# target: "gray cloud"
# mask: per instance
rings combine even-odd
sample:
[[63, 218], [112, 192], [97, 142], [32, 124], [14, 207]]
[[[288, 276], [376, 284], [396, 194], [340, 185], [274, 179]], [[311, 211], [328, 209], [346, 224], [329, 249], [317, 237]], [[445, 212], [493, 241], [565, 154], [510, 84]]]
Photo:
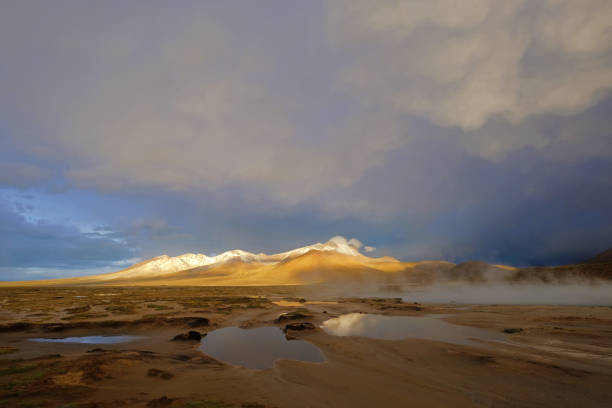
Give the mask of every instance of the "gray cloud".
[[44, 181], [50, 178], [48, 172], [44, 169], [38, 166], [26, 163], [7, 160], [0, 162], [0, 185], [24, 188], [41, 184]]
[[[277, 80], [288, 69], [297, 68], [304, 61], [298, 44], [278, 44], [278, 35], [274, 31], [262, 32], [256, 19], [240, 26], [238, 14], [228, 16], [238, 24], [221, 25], [204, 7], [182, 14], [165, 9], [122, 8], [122, 18], [115, 18], [113, 7], [92, 10], [84, 5], [64, 3], [51, 12], [24, 3], [23, 7], [14, 6], [3, 12], [1, 35], [7, 63], [0, 87], [6, 95], [14, 95], [17, 107], [46, 131], [17, 137], [12, 144], [38, 157], [68, 162], [62, 173], [73, 185], [110, 191], [146, 186], [174, 191], [215, 190], [224, 186], [246, 187], [283, 203], [293, 204], [329, 188], [353, 184], [367, 168], [381, 161], [380, 154], [388, 150], [368, 135], [331, 134], [335, 129], [322, 129], [320, 135], [301, 135], [322, 101], [333, 96], [323, 89], [316, 95], [308, 91], [298, 95], [297, 84], [290, 82], [279, 87]], [[296, 56], [296, 63], [287, 58], [285, 51]], [[252, 41], [244, 47], [245, 36]], [[28, 36], [15, 36], [26, 30]], [[41, 60], [30, 64], [32, 58]], [[322, 140], [313, 143], [310, 138]]]
[[[443, 126], [458, 126], [467, 131], [461, 138], [472, 151], [489, 159], [524, 146], [545, 146], [537, 136], [512, 137], [508, 132], [476, 132], [491, 118], [501, 117], [512, 125], [539, 114], [573, 114], [599, 101], [612, 85], [610, 2], [492, 2], [483, 0], [464, 2], [331, 2], [322, 11], [328, 15], [328, 30], [316, 30], [326, 22], [312, 9], [297, 9], [292, 19], [306, 18], [310, 26], [272, 21], [253, 9], [245, 21], [234, 7], [193, 7], [187, 11], [123, 4], [120, 19], [114, 6], [60, 3], [50, 11], [26, 2], [5, 8], [0, 26], [5, 61], [0, 90], [11, 97], [18, 112], [29, 117], [42, 132], [21, 133], [9, 143], [40, 159], [60, 162], [63, 176], [77, 187], [116, 191], [145, 187], [177, 191], [204, 190], [215, 191], [227, 186], [250, 191], [249, 197], [293, 205], [357, 183], [369, 171], [386, 164], [389, 154], [415, 139], [403, 115], [424, 116]], [[570, 132], [565, 135], [565, 144], [579, 144], [579, 135]], [[277, 30], [283, 30], [297, 42], [283, 41]], [[323, 61], [325, 69], [318, 68], [311, 61]], [[265, 19], [268, 30], [259, 29]]]
[[159, 217], [152, 217], [148, 218], [141, 218], [137, 219], [122, 231], [127, 238], [135, 238], [150, 240], [163, 240], [167, 241], [174, 240], [188, 240], [194, 238], [191, 234], [183, 232], [176, 226], [170, 225], [166, 219]]
[[[96, 220], [85, 231], [55, 221], [38, 224], [14, 214], [10, 216], [43, 262], [58, 266], [62, 256], [84, 264], [89, 258], [121, 263], [122, 259], [188, 252], [218, 252], [237, 247], [253, 251], [276, 252], [320, 241], [336, 234], [361, 237], [381, 253], [405, 259], [446, 258], [457, 260], [476, 258], [514, 263], [564, 262], [574, 260], [609, 244], [612, 237], [605, 209], [612, 199], [609, 172], [612, 153], [610, 2], [447, 1], [368, 2], [350, 1], [287, 3], [187, 3], [178, 8], [163, 2], [56, 2], [51, 9], [27, 0], [4, 5], [0, 18], [0, 158], [0, 185], [49, 191], [42, 214], [79, 212], [79, 220]], [[26, 255], [24, 243], [14, 246], [3, 236], [10, 262], [37, 268]], [[63, 242], [83, 247], [82, 255], [55, 247]], [[35, 240], [38, 233], [70, 236], [64, 239]], [[93, 243], [103, 243], [100, 255], [89, 256]]]
[[346, 91], [397, 112], [427, 117], [444, 126], [458, 126], [466, 130], [478, 129], [491, 117], [500, 116], [517, 124], [527, 117], [540, 114], [575, 114], [598, 102], [612, 86], [612, 4], [606, 0], [580, 1], [509, 1], [479, 0], [456, 2], [446, 0], [377, 2], [348, 0], [333, 2], [329, 25], [331, 34], [348, 60], [341, 83]]

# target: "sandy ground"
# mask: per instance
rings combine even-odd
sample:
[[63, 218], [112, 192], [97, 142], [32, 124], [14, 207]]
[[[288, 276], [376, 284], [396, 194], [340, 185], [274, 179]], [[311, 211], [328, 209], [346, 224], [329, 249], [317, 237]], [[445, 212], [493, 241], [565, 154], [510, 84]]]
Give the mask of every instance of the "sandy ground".
[[[441, 407], [607, 407], [612, 399], [612, 309], [607, 305], [598, 307], [416, 304], [395, 299], [315, 298], [307, 289], [292, 287], [223, 288], [4, 288], [0, 290], [0, 406], [7, 407]], [[280, 313], [307, 308], [305, 320], [318, 325], [328, 318], [352, 312], [418, 316], [444, 313], [448, 322], [501, 332], [508, 328], [522, 328], [520, 332], [507, 335], [507, 343], [485, 343], [476, 348], [426, 340], [408, 339], [395, 341], [330, 335], [319, 329], [291, 332], [291, 336], [310, 341], [322, 350], [327, 360], [324, 364], [279, 359], [271, 370], [253, 370], [216, 361], [198, 350], [199, 343], [170, 341], [176, 334], [192, 330], [207, 332], [224, 327], [284, 326], [287, 322], [273, 323]], [[133, 334], [147, 337], [127, 344], [105, 345], [33, 343], [26, 340], [33, 337], [61, 337], [105, 334]], [[195, 317], [210, 319], [207, 327]]]

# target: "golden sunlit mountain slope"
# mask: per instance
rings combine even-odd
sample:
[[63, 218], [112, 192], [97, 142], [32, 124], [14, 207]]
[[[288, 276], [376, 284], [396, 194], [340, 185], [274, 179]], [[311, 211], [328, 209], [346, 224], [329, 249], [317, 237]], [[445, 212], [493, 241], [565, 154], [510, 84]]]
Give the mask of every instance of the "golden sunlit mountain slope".
[[386, 273], [395, 275], [408, 267], [394, 258], [371, 258], [363, 256], [348, 255], [329, 251], [312, 250], [306, 253], [293, 258], [276, 263], [246, 262], [238, 260], [216, 265], [198, 267], [167, 275], [137, 279], [116, 279], [111, 282], [132, 285], [277, 285], [293, 285], [335, 282], [341, 280], [362, 280], [383, 277]]
[[327, 284], [398, 284], [425, 285], [443, 281], [463, 282], [477, 284], [499, 281], [516, 282], [521, 281], [552, 282], [565, 282], [578, 279], [612, 279], [612, 264], [589, 264], [548, 267], [517, 268], [474, 261], [457, 264], [441, 261], [403, 262], [391, 257], [374, 258], [365, 256], [341, 237], [336, 237], [323, 244], [316, 244], [273, 255], [255, 254], [240, 250], [232, 250], [213, 257], [189, 253], [174, 257], [163, 255], [136, 264], [116, 272], [90, 276], [59, 279], [18, 282], [0, 282], [0, 286], [69, 286], [73, 285], [160, 286], [244, 286]]
[[341, 238], [336, 237], [323, 244], [319, 243], [305, 247], [273, 255], [255, 254], [240, 250], [234, 250], [212, 257], [201, 254], [185, 254], [175, 257], [164, 255], [139, 263], [117, 272], [90, 276], [40, 281], [12, 282], [0, 283], [1, 286], [29, 285], [120, 285], [125, 286], [138, 285], [293, 285], [334, 282], [345, 280], [354, 280], [375, 279], [398, 275], [417, 264], [413, 263], [403, 263], [392, 257], [372, 258], [359, 253], [357, 249]]
[[412, 267], [413, 264], [404, 263], [392, 258], [372, 258], [325, 251], [312, 250], [306, 253], [290, 259], [274, 263], [254, 262], [247, 262], [240, 260], [234, 260], [222, 263], [188, 268], [183, 270], [137, 275], [137, 269], [157, 260], [158, 258], [145, 262], [115, 273], [91, 276], [41, 281], [15, 282], [4, 282], [2, 286], [21, 285], [119, 285], [123, 286], [142, 285], [217, 285], [221, 286], [252, 285], [294, 285], [333, 282], [344, 280], [360, 280], [382, 278], [386, 275], [396, 275]]

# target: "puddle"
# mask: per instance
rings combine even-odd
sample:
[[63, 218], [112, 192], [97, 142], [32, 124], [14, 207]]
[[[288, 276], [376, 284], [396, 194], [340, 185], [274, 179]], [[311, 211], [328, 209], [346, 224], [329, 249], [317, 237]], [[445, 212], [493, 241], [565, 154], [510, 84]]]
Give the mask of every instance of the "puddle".
[[59, 343], [71, 343], [94, 344], [113, 344], [124, 343], [138, 340], [144, 338], [144, 336], [126, 335], [117, 335], [115, 336], [90, 336], [76, 337], [54, 338], [33, 338], [28, 341], [40, 342]]
[[503, 333], [467, 326], [457, 325], [446, 322], [438, 317], [388, 316], [371, 314], [351, 313], [324, 321], [320, 327], [327, 333], [338, 336], [361, 336], [379, 339], [396, 340], [411, 338], [425, 339], [463, 345], [483, 347], [483, 344], [473, 339], [489, 341], [507, 341]]
[[202, 340], [200, 349], [207, 354], [219, 360], [232, 364], [254, 369], [262, 369], [271, 368], [277, 359], [287, 359], [312, 362], [325, 362], [324, 357], [320, 349], [310, 343], [303, 340], [287, 340], [284, 333], [278, 327], [264, 327], [252, 329], [241, 329], [237, 327], [227, 327], [210, 332]]

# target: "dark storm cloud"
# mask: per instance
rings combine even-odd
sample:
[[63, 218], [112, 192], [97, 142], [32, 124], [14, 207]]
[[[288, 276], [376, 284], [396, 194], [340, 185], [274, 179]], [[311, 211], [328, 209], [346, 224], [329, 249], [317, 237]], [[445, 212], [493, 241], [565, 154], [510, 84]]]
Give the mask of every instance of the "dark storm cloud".
[[[611, 199], [612, 125], [612, 3], [605, 1], [423, 1], [378, 2], [339, 0], [328, 2], [215, 3], [183, 2], [179, 7], [165, 2], [55, 2], [52, 8], [35, 1], [11, 2], [0, 14], [0, 185], [38, 195], [33, 208], [4, 207], [3, 219], [18, 232], [16, 241], [2, 226], [2, 265], [19, 267], [92, 268], [121, 259], [187, 252], [218, 252], [237, 247], [253, 251], [277, 252], [342, 234], [379, 248], [377, 252], [405, 259], [444, 258], [458, 261], [473, 258], [520, 264], [572, 262], [612, 245]], [[62, 225], [60, 215], [72, 219]]]

